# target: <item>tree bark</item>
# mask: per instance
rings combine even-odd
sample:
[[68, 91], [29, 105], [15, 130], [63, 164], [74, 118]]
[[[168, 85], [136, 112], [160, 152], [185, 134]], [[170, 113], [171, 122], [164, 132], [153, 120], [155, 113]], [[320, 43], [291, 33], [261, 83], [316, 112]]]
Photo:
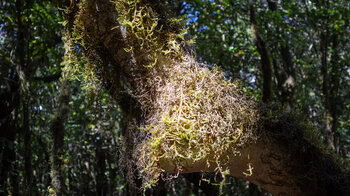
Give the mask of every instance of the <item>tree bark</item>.
[[65, 194], [66, 187], [65, 182], [65, 157], [64, 142], [65, 128], [64, 126], [69, 114], [70, 86], [70, 81], [64, 79], [61, 83], [61, 91], [57, 101], [57, 107], [56, 111], [51, 120], [50, 127], [53, 142], [51, 150], [51, 184], [52, 188], [50, 192], [58, 196], [66, 195]]
[[[18, 180], [18, 166], [16, 165], [17, 155], [16, 141], [17, 137], [16, 136], [19, 132], [18, 128], [16, 125], [16, 113], [17, 112], [13, 111], [9, 113], [3, 118], [1, 118], [0, 129], [6, 131], [1, 131], [0, 136], [0, 152], [1, 158], [0, 169], [1, 167], [0, 174], [0, 186], [1, 190], [8, 190], [7, 194], [13, 193], [11, 194], [15, 196], [19, 195]], [[19, 91], [11, 92], [10, 97], [14, 94], [14, 100], [8, 102], [16, 105], [19, 104], [19, 95], [18, 97]], [[7, 109], [5, 105], [2, 109]], [[1, 101], [5, 101], [2, 98]]]
[[[230, 175], [248, 180], [256, 184], [275, 195], [346, 195], [349, 191], [349, 174], [344, 172], [332, 157], [323, 151], [317, 142], [309, 138], [310, 132], [306, 127], [301, 125], [302, 120], [295, 118], [289, 114], [284, 114], [278, 111], [262, 110], [259, 126], [250, 137], [258, 139], [239, 147], [240, 155], [226, 154], [220, 158], [229, 160], [226, 166]], [[136, 52], [142, 50], [138, 47], [135, 53], [127, 53], [125, 49], [128, 45], [125, 38], [128, 34], [123, 33], [123, 28], [112, 28], [121, 26], [114, 18], [117, 14], [113, 4], [106, 0], [89, 0], [84, 6], [79, 15], [88, 36], [94, 38], [94, 43], [100, 49], [108, 51], [106, 54], [114, 60], [121, 76], [130, 83], [129, 92], [134, 90], [134, 85], [142, 85], [140, 78], [133, 76], [133, 66], [143, 60], [144, 56], [139, 57]], [[182, 162], [164, 157], [159, 159], [159, 167], [168, 173], [217, 172], [218, 165], [213, 161], [216, 156], [214, 150], [202, 158], [197, 160], [190, 159]], [[260, 37], [257, 33], [258, 47], [262, 54], [264, 77], [264, 102], [268, 101], [271, 97], [271, 65], [266, 48]], [[130, 97], [134, 97], [139, 105], [144, 108], [143, 112], [132, 112], [136, 110], [126, 110], [127, 114], [139, 119], [141, 123], [145, 123], [143, 118], [149, 106], [142, 105], [141, 100], [130, 92]], [[143, 73], [152, 72], [157, 72], [160, 80], [164, 79], [160, 70], [155, 69], [144, 69]], [[251, 13], [254, 22], [255, 15]], [[256, 31], [256, 22], [253, 26]], [[151, 100], [156, 99], [155, 97], [150, 97]], [[183, 65], [183, 70], [188, 69]], [[242, 108], [248, 107], [242, 104]]]
[[[274, 71], [277, 79], [278, 85], [281, 92], [280, 100], [281, 100], [282, 105], [286, 106], [287, 110], [287, 111], [291, 111], [293, 107], [293, 97], [295, 89], [296, 77], [295, 68], [293, 63], [289, 45], [288, 40], [284, 40], [285, 42], [284, 44], [282, 39], [284, 36], [284, 29], [280, 30], [280, 28], [276, 26], [277, 32], [277, 43], [279, 43], [279, 48], [282, 59], [283, 67], [282, 72], [280, 75], [277, 66], [277, 65], [273, 67], [276, 67]], [[274, 12], [278, 11], [276, 2], [269, 0], [268, 1], [268, 5], [270, 10]]]
[[108, 191], [108, 185], [107, 176], [105, 175], [106, 163], [105, 151], [102, 146], [103, 144], [103, 139], [102, 139], [100, 134], [98, 133], [96, 133], [95, 138], [95, 145], [96, 147], [95, 151], [96, 155], [95, 168], [97, 174], [96, 175], [96, 195], [99, 196], [103, 196], [107, 195]]
[[331, 43], [332, 43], [332, 53], [330, 62], [331, 68], [330, 72], [331, 72], [330, 82], [329, 86], [329, 107], [332, 118], [331, 126], [332, 128], [333, 138], [334, 142], [333, 140], [334, 147], [337, 153], [339, 153], [339, 135], [337, 131], [338, 127], [340, 111], [339, 112], [339, 107], [341, 104], [339, 93], [341, 68], [340, 69], [339, 63], [340, 57], [339, 59], [338, 49], [339, 45], [337, 32], [333, 32]]
[[19, 64], [17, 70], [19, 76], [22, 113], [23, 118], [22, 121], [22, 130], [24, 142], [24, 175], [25, 195], [32, 195], [32, 162], [31, 143], [31, 134], [29, 122], [30, 120], [30, 113], [29, 104], [30, 100], [29, 93], [29, 76], [31, 67], [29, 58], [27, 53], [29, 49], [28, 47], [29, 43], [29, 24], [22, 24], [22, 17], [27, 16], [23, 14], [28, 11], [32, 1], [28, 1], [25, 3], [20, 0], [16, 2], [17, 19], [18, 27], [18, 32], [17, 54], [19, 58]]
[[272, 97], [272, 69], [271, 58], [269, 53], [266, 47], [266, 44], [259, 32], [259, 29], [257, 21], [256, 12], [254, 4], [254, 1], [250, 0], [249, 2], [250, 10], [250, 17], [251, 27], [253, 34], [253, 41], [260, 55], [261, 69], [261, 71], [263, 79], [263, 85], [262, 90], [263, 94], [262, 96], [262, 100], [264, 103], [268, 103], [271, 101]]
[[330, 99], [329, 85], [328, 64], [327, 60], [328, 54], [328, 33], [322, 32], [321, 31], [320, 38], [321, 66], [322, 81], [323, 103], [324, 105], [325, 125], [326, 141], [329, 147], [333, 150], [335, 150], [334, 141], [334, 136], [333, 127], [332, 129], [334, 119], [333, 118], [331, 110]]

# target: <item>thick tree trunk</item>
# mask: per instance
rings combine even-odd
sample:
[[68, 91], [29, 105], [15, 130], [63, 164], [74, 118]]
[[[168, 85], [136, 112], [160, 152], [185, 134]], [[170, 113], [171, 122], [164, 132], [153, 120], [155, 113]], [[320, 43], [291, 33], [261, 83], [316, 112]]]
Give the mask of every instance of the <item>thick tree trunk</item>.
[[[296, 119], [288, 114], [276, 114], [277, 112], [266, 109], [261, 112], [257, 127], [251, 126], [255, 131], [251, 132], [243, 128], [250, 127], [249, 123], [241, 127], [243, 135], [239, 135], [240, 140], [246, 136], [252, 139], [238, 147], [234, 140], [225, 143], [227, 150], [235, 149], [239, 150], [239, 154], [226, 154], [224, 150], [219, 158], [213, 146], [203, 157], [196, 159], [187, 159], [180, 155], [174, 159], [167, 156], [161, 156], [156, 158], [160, 168], [166, 172], [173, 173], [216, 172], [220, 169], [227, 168], [227, 174], [251, 181], [275, 195], [347, 195], [349, 190], [349, 175], [344, 172], [331, 156], [324, 152], [316, 141], [310, 138], [311, 133], [306, 126], [301, 126], [301, 119]], [[115, 19], [117, 14], [113, 4], [106, 0], [91, 0], [86, 2], [80, 10], [79, 19], [83, 26], [84, 33], [90, 38], [94, 38], [91, 46], [98, 46], [99, 50], [108, 51], [103, 54], [113, 58], [119, 74], [128, 82], [128, 89], [131, 97], [137, 100], [136, 104], [128, 107], [141, 107], [143, 111], [128, 110], [126, 106], [124, 111], [141, 122], [134, 124], [137, 126], [147, 122], [144, 118], [151, 107], [156, 105], [144, 105], [148, 103], [156, 104], [158, 100], [164, 96], [161, 91], [165, 88], [172, 88], [165, 85], [158, 89], [142, 89], [142, 85], [150, 78], [139, 77], [136, 69], [141, 69], [141, 74], [155, 77], [157, 82], [169, 81], [161, 67], [143, 68], [136, 67], [139, 63], [148, 62], [153, 57], [149, 55], [142, 55], [142, 47], [133, 48], [132, 52], [126, 52], [130, 47], [127, 42], [129, 34], [125, 32]], [[264, 101], [268, 101], [271, 97], [271, 64], [265, 47], [258, 35], [260, 49], [263, 55], [264, 87]], [[252, 106], [254, 102], [247, 101], [237, 95], [239, 97], [222, 97], [224, 103], [234, 101], [243, 112], [236, 116], [232, 123], [240, 121], [239, 117], [252, 113], [259, 112], [257, 108]], [[188, 82], [188, 84], [175, 91], [180, 94], [191, 87], [191, 82], [199, 77], [207, 77], [209, 72], [205, 72], [206, 68], [194, 67], [195, 73]], [[190, 69], [193, 62], [184, 62], [180, 60], [175, 63], [184, 75]], [[224, 106], [219, 106], [215, 113], [204, 114], [205, 111], [198, 115], [208, 115], [208, 119], [213, 119], [210, 117], [227, 115]], [[140, 92], [135, 93], [135, 86], [144, 92], [156, 92], [158, 97], [153, 97], [149, 93], [146, 101], [138, 96]], [[178, 146], [185, 145], [189, 137], [170, 135], [175, 140], [181, 137], [181, 142], [175, 144]], [[180, 100], [169, 99], [173, 108], [182, 107], [182, 95]], [[162, 145], [162, 141], [169, 142], [166, 138], [161, 138], [160, 143], [151, 143], [155, 146]], [[213, 91], [221, 87], [219, 83], [213, 85]], [[201, 83], [194, 87], [198, 88], [206, 84]], [[151, 10], [150, 4], [142, 4], [148, 6], [146, 10]], [[228, 86], [226, 90], [221, 92], [230, 93]], [[164, 69], [168, 68], [166, 63], [171, 63], [165, 61]], [[208, 131], [209, 142], [212, 133]], [[166, 21], [158, 21], [166, 26]], [[130, 40], [144, 44], [140, 40]], [[194, 105], [187, 110], [199, 107]], [[208, 100], [207, 104], [216, 105]], [[217, 80], [212, 80], [215, 74], [210, 78], [210, 82]], [[187, 131], [192, 128], [185, 125]], [[218, 137], [210, 140], [214, 143]], [[227, 163], [220, 166], [216, 163]], [[223, 127], [226, 122], [220, 122]], [[165, 57], [159, 54], [159, 58]], [[134, 146], [129, 148], [135, 150]], [[163, 29], [170, 30], [163, 26]], [[167, 121], [172, 121], [168, 119], [163, 119]], [[219, 132], [223, 134], [228, 132]]]
[[[241, 156], [230, 156], [230, 162], [228, 166], [231, 176], [236, 177], [250, 181], [275, 195], [347, 195], [346, 191], [349, 183], [349, 174], [343, 175], [341, 170], [330, 156], [326, 155], [320, 155], [317, 148], [311, 145], [306, 151], [299, 150], [294, 154], [290, 154], [291, 149], [286, 148], [278, 143], [258, 142], [241, 150]], [[206, 159], [196, 162], [189, 162], [182, 166], [184, 173], [201, 172], [215, 172], [216, 164], [206, 168]], [[161, 160], [161, 167], [167, 172], [177, 172], [177, 166], [173, 164], [173, 160]], [[243, 173], [252, 168], [251, 176], [248, 176]], [[314, 155], [312, 150], [317, 150]]]

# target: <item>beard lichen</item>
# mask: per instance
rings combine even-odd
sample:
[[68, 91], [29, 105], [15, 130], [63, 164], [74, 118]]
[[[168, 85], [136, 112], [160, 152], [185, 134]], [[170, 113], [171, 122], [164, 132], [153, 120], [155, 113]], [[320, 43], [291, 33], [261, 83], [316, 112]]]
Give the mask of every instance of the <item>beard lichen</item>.
[[[176, 172], [181, 172], [185, 163], [205, 161], [203, 171], [210, 167], [214, 167], [216, 172], [221, 174], [225, 180], [225, 175], [229, 174], [228, 167], [229, 157], [239, 155], [240, 149], [257, 140], [256, 133], [259, 116], [256, 103], [247, 98], [242, 92], [238, 83], [227, 81], [222, 72], [217, 68], [210, 69], [195, 62], [194, 58], [186, 54], [183, 49], [188, 41], [184, 40], [185, 29], [181, 28], [181, 21], [177, 19], [172, 19], [153, 10], [152, 6], [141, 0], [118, 0], [114, 2], [118, 14], [117, 23], [113, 30], [124, 31], [121, 39], [126, 42], [127, 47], [123, 49], [130, 55], [133, 62], [129, 72], [132, 80], [128, 92], [137, 102], [143, 113], [138, 115], [142, 116], [143, 122], [136, 125], [144, 142], [140, 144], [133, 144], [136, 148], [134, 155], [138, 159], [137, 166], [143, 179], [143, 187], [146, 188], [156, 184], [163, 170], [160, 164], [160, 160], [170, 160], [175, 166]], [[76, 12], [72, 38], [75, 43], [79, 45], [78, 49], [82, 50], [86, 63], [85, 68], [75, 68], [84, 80], [89, 89], [96, 90], [102, 85], [99, 78], [103, 62], [99, 54], [102, 45], [99, 40], [97, 29], [89, 28], [87, 24], [94, 22], [87, 10], [97, 6], [87, 3], [80, 5], [80, 9]], [[75, 71], [67, 68], [67, 73]], [[128, 141], [135, 141], [130, 137]], [[129, 172], [132, 176], [135, 172]]]
[[188, 30], [181, 28], [183, 25], [180, 19], [173, 19], [175, 18], [168, 19], [167, 16], [160, 16], [153, 10], [151, 5], [141, 0], [119, 0], [114, 1], [118, 14], [118, 19], [119, 25], [113, 28], [125, 28], [126, 33], [126, 37], [129, 47], [124, 49], [134, 55], [136, 63], [139, 68], [145, 67], [146, 68], [150, 68], [163, 63], [159, 63], [159, 55], [166, 59], [166, 61], [182, 61], [184, 54], [180, 42], [184, 40], [184, 36]]
[[185, 62], [172, 65], [169, 77], [164, 79], [164, 85], [157, 87], [158, 95], [147, 118], [147, 125], [142, 129], [149, 133], [148, 138], [144, 144], [140, 147], [139, 166], [146, 181], [145, 186], [151, 186], [157, 179], [162, 171], [159, 164], [160, 159], [173, 160], [179, 173], [184, 162], [197, 162], [202, 160], [206, 160], [206, 167], [210, 168], [210, 164], [216, 165], [218, 173], [223, 174], [227, 169], [228, 160], [227, 156], [231, 155], [235, 156], [240, 154], [240, 148], [256, 141], [256, 135], [258, 115], [256, 103], [249, 100], [241, 91], [238, 84], [226, 81], [221, 71], [215, 68], [211, 71], [206, 67], [202, 67]]
[[145, 125], [139, 129], [145, 131], [147, 135], [143, 144], [139, 145], [137, 154], [139, 171], [144, 181], [143, 188], [150, 187], [157, 182], [163, 170], [159, 164], [162, 159], [171, 160], [176, 166], [177, 171], [180, 172], [184, 163], [189, 161], [194, 162], [206, 160], [206, 167], [210, 167], [211, 164], [216, 166], [216, 171], [224, 176], [227, 172], [228, 155], [239, 155], [239, 149], [257, 139], [254, 130], [256, 130], [258, 115], [255, 103], [242, 94], [238, 84], [226, 80], [222, 72], [217, 67], [211, 71], [206, 67], [192, 62], [194, 58], [186, 56], [182, 49], [181, 42], [185, 42], [184, 37], [186, 30], [180, 28], [180, 21], [175, 19], [169, 20], [164, 16], [160, 16], [152, 10], [152, 6], [145, 3], [141, 0], [120, 0], [115, 2], [118, 13], [118, 20], [120, 25], [115, 28], [125, 28], [126, 39], [129, 47], [124, 49], [134, 57], [135, 65], [133, 69], [133, 76], [135, 81], [135, 87], [133, 95], [138, 101], [144, 113]]
[[[122, 95], [118, 91], [123, 91], [134, 102], [126, 102], [130, 105], [135, 102], [138, 110], [126, 110], [128, 122], [124, 137], [124, 146], [125, 150], [121, 149], [122, 153], [127, 154], [125, 161], [129, 176], [135, 175], [135, 166], [143, 179], [143, 187], [146, 188], [156, 184], [164, 170], [162, 162], [174, 166], [172, 172], [177, 173], [182, 173], [190, 163], [205, 163], [200, 165], [200, 171], [215, 171], [223, 176], [230, 174], [228, 164], [232, 156], [239, 156], [242, 149], [255, 142], [274, 143], [278, 142], [282, 145], [294, 150], [291, 155], [287, 154], [288, 161], [295, 157], [300, 157], [300, 153], [312, 163], [313, 158], [319, 154], [307, 153], [302, 152], [316, 152], [319, 142], [311, 142], [315, 138], [312, 131], [304, 133], [304, 127], [297, 121], [274, 114], [273, 110], [262, 111], [258, 104], [242, 93], [238, 83], [227, 81], [221, 71], [216, 68], [212, 70], [195, 62], [194, 57], [189, 56], [183, 49], [187, 42], [184, 38], [185, 31], [181, 26], [180, 20], [174, 19], [167, 13], [158, 11], [162, 8], [162, 2], [158, 1], [156, 6], [143, 0], [114, 0], [117, 18], [110, 17], [116, 13], [106, 14], [98, 9], [114, 11], [109, 0], [88, 0], [73, 8], [66, 14], [74, 16], [67, 19], [72, 35], [65, 39], [67, 54], [65, 60], [64, 74], [74, 79], [83, 79], [86, 90], [97, 91], [103, 87], [103, 82], [118, 86], [115, 95]], [[321, 156], [315, 164], [310, 164], [294, 172], [303, 175], [309, 168], [319, 168], [323, 169]], [[249, 163], [242, 173], [247, 176], [252, 175], [254, 165]], [[118, 52], [126, 50], [126, 62]], [[125, 80], [121, 77], [115, 79], [108, 76], [124, 74]], [[110, 27], [101, 20], [109, 16]], [[122, 70], [108, 74], [103, 74], [104, 70]], [[106, 39], [106, 37], [117, 35], [115, 39]], [[117, 43], [112, 46], [108, 42], [112, 40]], [[119, 85], [114, 83], [121, 81], [123, 85]], [[93, 25], [99, 21], [101, 25]], [[328, 179], [324, 184], [330, 184]], [[119, 30], [123, 33], [114, 33]], [[134, 113], [129, 111], [139, 111]], [[130, 181], [136, 179], [132, 177]]]

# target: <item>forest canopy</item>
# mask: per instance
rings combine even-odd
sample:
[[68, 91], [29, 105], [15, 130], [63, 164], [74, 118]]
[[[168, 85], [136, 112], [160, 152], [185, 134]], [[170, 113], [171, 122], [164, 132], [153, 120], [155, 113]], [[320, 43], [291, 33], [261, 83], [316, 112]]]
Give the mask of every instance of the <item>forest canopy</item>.
[[13, 1], [0, 1], [0, 105], [2, 109], [0, 125], [0, 195], [133, 195], [137, 194], [160, 195], [347, 195], [350, 185], [349, 161], [350, 157], [350, 67], [349, 63], [350, 5], [348, 1], [288, 1], [176, 0], [82, 0], [62, 1], [17, 0]]

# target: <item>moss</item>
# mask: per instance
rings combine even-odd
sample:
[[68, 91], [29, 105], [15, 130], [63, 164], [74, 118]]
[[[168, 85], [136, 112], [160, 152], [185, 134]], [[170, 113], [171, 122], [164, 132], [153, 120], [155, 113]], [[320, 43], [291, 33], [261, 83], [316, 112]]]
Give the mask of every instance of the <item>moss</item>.
[[[63, 39], [65, 44], [64, 47], [66, 51], [62, 64], [63, 66], [63, 74], [64, 78], [71, 80], [78, 80], [82, 82], [83, 89], [87, 91], [89, 95], [90, 99], [94, 99], [96, 95], [100, 95], [102, 87], [101, 74], [101, 67], [102, 61], [100, 56], [98, 52], [99, 48], [99, 36], [91, 36], [91, 29], [86, 28], [86, 23], [89, 22], [88, 17], [84, 11], [89, 8], [89, 4], [80, 2], [79, 5], [71, 4], [71, 7], [66, 8], [65, 16], [66, 15], [64, 24], [65, 24], [67, 28], [66, 35]], [[68, 17], [72, 15], [75, 17]]]

